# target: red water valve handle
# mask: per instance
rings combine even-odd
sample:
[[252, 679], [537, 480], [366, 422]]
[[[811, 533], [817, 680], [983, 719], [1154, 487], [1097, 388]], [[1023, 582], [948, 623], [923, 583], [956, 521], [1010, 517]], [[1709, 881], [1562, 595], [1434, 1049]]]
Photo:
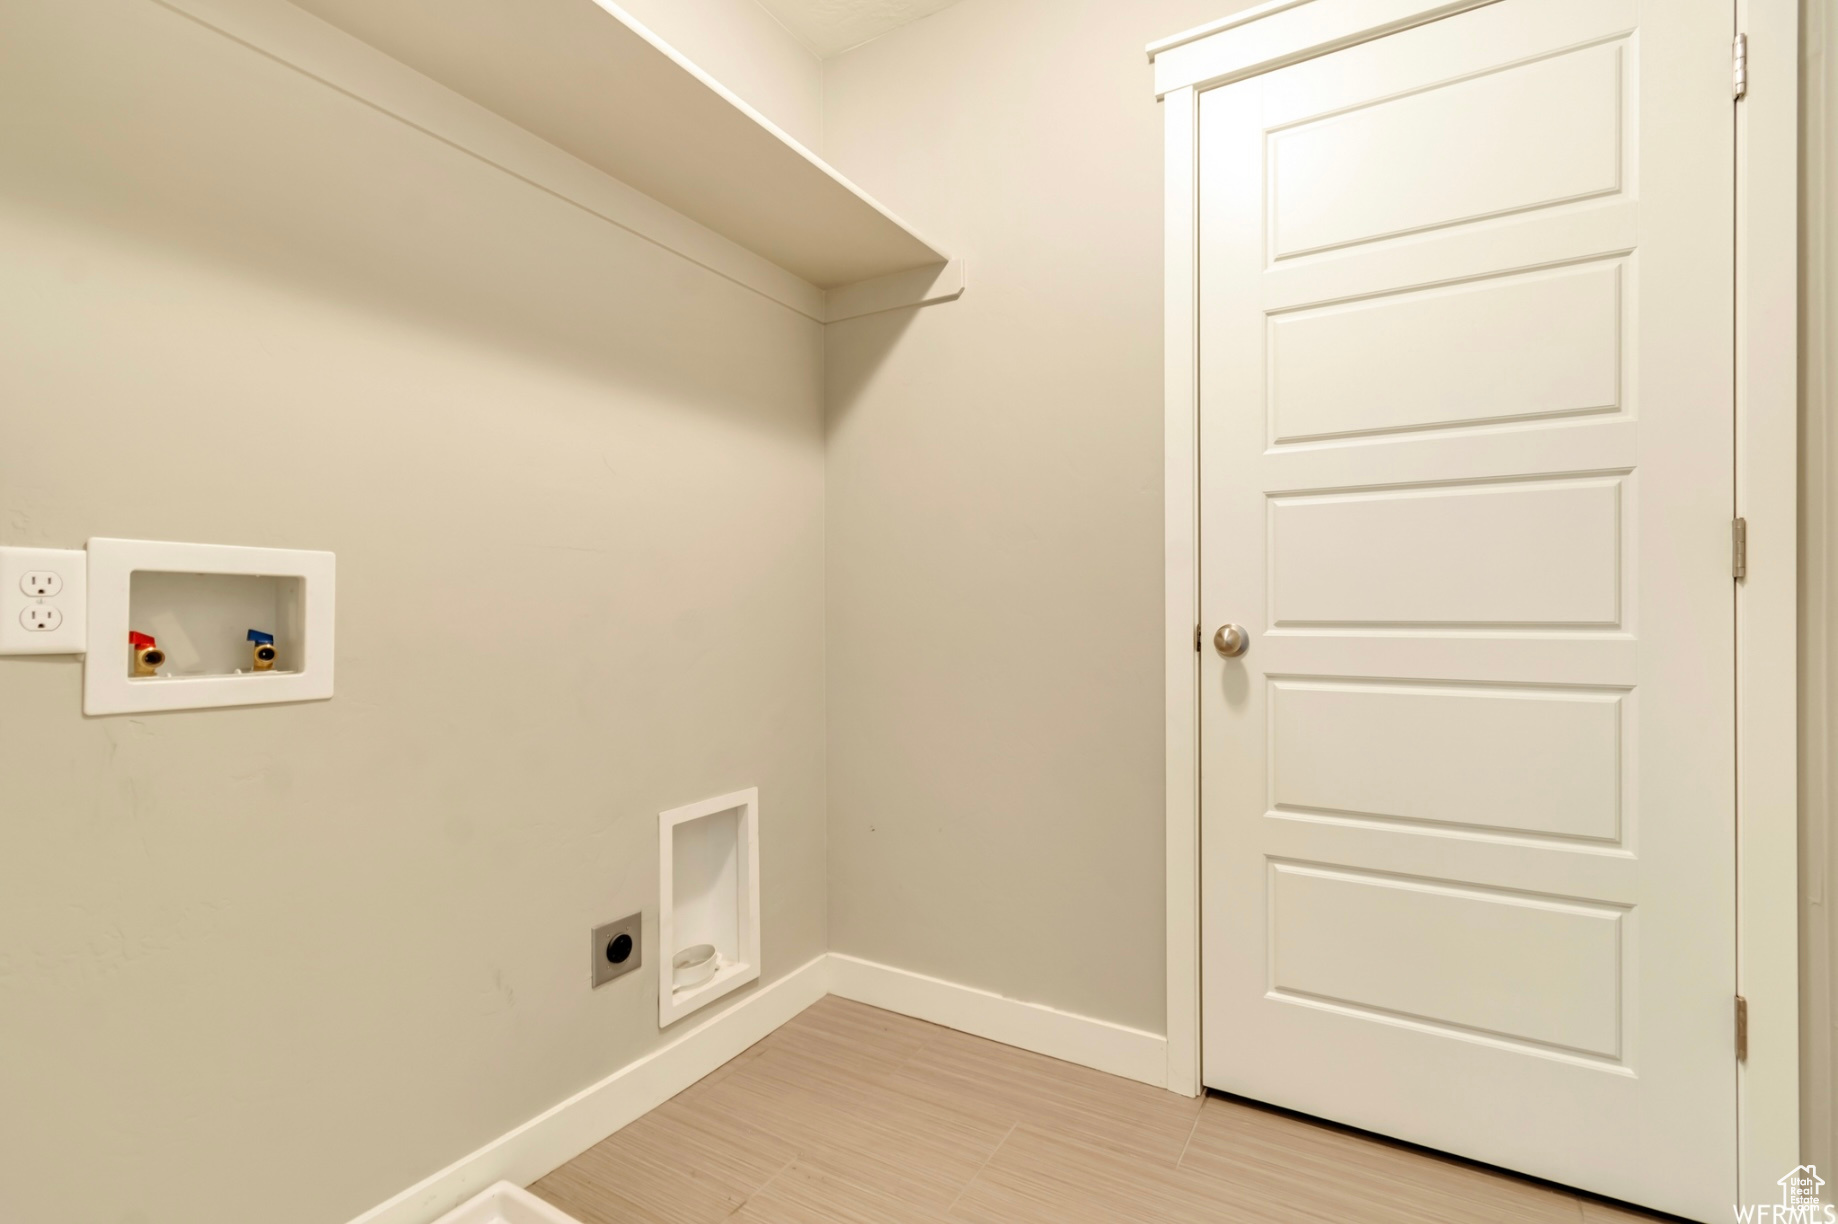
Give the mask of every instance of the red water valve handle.
[[128, 635], [130, 646], [134, 648], [152, 647], [157, 645], [155, 637], [134, 631], [130, 631]]

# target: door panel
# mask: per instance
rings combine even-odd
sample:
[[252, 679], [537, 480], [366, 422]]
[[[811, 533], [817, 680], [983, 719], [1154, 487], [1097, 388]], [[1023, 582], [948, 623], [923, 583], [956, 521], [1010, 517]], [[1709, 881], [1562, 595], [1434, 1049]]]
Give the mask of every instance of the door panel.
[[1518, 626], [1612, 628], [1619, 626], [1621, 489], [1624, 473], [1609, 476], [1430, 485], [1327, 494], [1269, 496], [1270, 623], [1276, 627], [1337, 626]]
[[1622, 1036], [1620, 985], [1624, 908], [1418, 878], [1276, 861], [1270, 867], [1271, 995], [1300, 1003], [1320, 1002], [1508, 1041], [1619, 1059]]
[[1269, 132], [1271, 252], [1279, 259], [1429, 228], [1557, 204], [1614, 191], [1620, 186], [1621, 85], [1623, 45], [1615, 43], [1509, 66]]
[[1621, 838], [1624, 693], [1563, 687], [1402, 684], [1355, 680], [1317, 681], [1271, 679], [1269, 689], [1270, 798], [1272, 811], [1318, 811], [1358, 818], [1418, 822], [1459, 829], [1615, 843]]
[[1208, 1085], [1702, 1219], [1721, 1218], [1735, 1192], [1732, 466], [1733, 119], [1728, 89], [1731, 6], [1609, 0], [1505, 0], [1206, 93], [1200, 104], [1201, 578], [1204, 628], [1236, 621], [1253, 635], [1240, 659], [1202, 652], [1203, 1077]]
[[1621, 407], [1622, 301], [1621, 262], [1613, 260], [1550, 271], [1509, 275], [1319, 308], [1286, 311], [1271, 318], [1269, 390], [1272, 445], [1618, 411]]

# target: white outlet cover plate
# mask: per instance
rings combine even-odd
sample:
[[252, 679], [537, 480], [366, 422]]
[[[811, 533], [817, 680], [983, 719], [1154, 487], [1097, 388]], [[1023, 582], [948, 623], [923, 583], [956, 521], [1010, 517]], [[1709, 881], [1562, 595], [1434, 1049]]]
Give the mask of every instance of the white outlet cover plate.
[[[328, 552], [92, 537], [88, 545], [88, 620], [91, 631], [84, 676], [84, 713], [98, 715], [321, 700], [334, 696], [335, 554]], [[300, 660], [295, 671], [232, 675], [131, 677], [128, 650], [131, 578], [136, 571], [300, 578], [304, 587]]]
[[[86, 649], [86, 582], [87, 560], [85, 551], [18, 547], [0, 547], [0, 655], [37, 655], [82, 654]], [[40, 599], [28, 594], [23, 585], [28, 573], [50, 572], [62, 580], [57, 595]], [[24, 617], [34, 609], [50, 609], [62, 617], [55, 630], [27, 630]]]

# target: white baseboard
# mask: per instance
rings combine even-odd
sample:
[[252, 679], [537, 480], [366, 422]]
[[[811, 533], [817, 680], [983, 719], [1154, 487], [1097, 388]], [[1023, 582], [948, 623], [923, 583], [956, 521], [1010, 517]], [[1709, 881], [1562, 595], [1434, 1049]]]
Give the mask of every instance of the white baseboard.
[[721, 1066], [823, 997], [828, 992], [828, 957], [822, 955], [667, 1044], [617, 1071], [351, 1221], [355, 1224], [427, 1224], [503, 1179], [523, 1186], [555, 1169]]
[[830, 991], [836, 995], [1077, 1064], [1160, 1087], [1167, 1086], [1167, 1040], [1162, 1036], [837, 953], [830, 953]]

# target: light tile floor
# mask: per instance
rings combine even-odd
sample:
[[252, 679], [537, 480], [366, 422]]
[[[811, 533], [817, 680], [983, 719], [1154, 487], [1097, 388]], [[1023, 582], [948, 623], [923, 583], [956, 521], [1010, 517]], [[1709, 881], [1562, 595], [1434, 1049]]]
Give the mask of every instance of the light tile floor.
[[1624, 1224], [1665, 1219], [1476, 1165], [1225, 1097], [1195, 1100], [830, 996], [667, 1103], [535, 1183], [530, 1190], [587, 1224], [1118, 1224], [1219, 1224]]

